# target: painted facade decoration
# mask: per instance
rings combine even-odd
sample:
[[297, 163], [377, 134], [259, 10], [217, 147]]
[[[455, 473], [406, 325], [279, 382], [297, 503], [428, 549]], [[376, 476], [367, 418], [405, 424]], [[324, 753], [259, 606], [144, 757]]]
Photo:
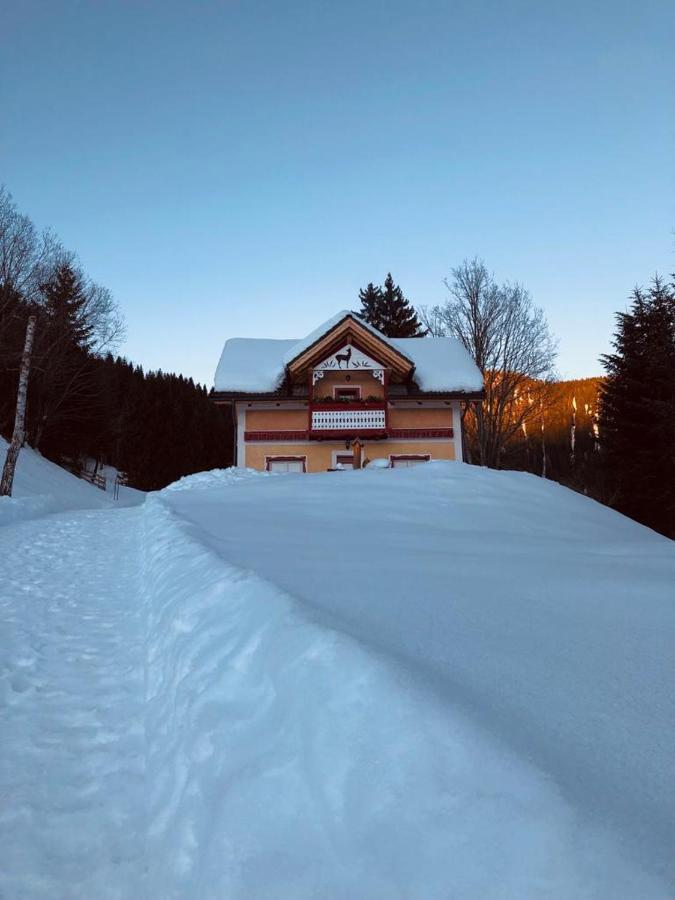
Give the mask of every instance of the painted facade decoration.
[[383, 383], [384, 377], [384, 369], [381, 364], [350, 344], [346, 344], [336, 352], [313, 367], [313, 384], [330, 371], [360, 371], [369, 370], [377, 380]]
[[[436, 348], [419, 343], [439, 339], [423, 338], [392, 341], [362, 321], [356, 313], [344, 312], [301, 342], [250, 341], [242, 346], [236, 339], [225, 346], [212, 396], [215, 402], [229, 407], [236, 424], [236, 464], [263, 470], [294, 472], [337, 471], [365, 466], [411, 466], [433, 459], [462, 460], [461, 404], [482, 400], [481, 379], [464, 359], [460, 386], [426, 392], [420, 387], [417, 360]], [[252, 360], [257, 360], [266, 373], [279, 372], [272, 376], [242, 371]], [[267, 390], [238, 390], [240, 383], [263, 385]], [[454, 379], [452, 373], [445, 373], [448, 384]], [[448, 353], [459, 351], [448, 344]], [[436, 353], [442, 364], [444, 354]]]

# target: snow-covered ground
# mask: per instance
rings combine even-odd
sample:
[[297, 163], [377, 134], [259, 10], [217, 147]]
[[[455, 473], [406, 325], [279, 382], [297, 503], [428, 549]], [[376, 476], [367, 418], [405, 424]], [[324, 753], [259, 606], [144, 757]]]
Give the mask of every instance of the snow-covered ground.
[[0, 530], [0, 698], [0, 895], [15, 898], [316, 898], [540, 898], [663, 898], [673, 896], [675, 712], [675, 552], [672, 543], [589, 500], [531, 476], [436, 463], [416, 468], [265, 477], [234, 470], [190, 477], [132, 509], [66, 512]]
[[[143, 492], [127, 487], [121, 487], [119, 499], [114, 501], [112, 497], [112, 481], [105, 492], [86, 481], [78, 478], [34, 451], [29, 447], [24, 447], [20, 452], [15, 474], [12, 497], [0, 497], [0, 526], [68, 509], [86, 509], [130, 506], [142, 503], [145, 496]], [[8, 443], [0, 436], [0, 472], [4, 462]]]

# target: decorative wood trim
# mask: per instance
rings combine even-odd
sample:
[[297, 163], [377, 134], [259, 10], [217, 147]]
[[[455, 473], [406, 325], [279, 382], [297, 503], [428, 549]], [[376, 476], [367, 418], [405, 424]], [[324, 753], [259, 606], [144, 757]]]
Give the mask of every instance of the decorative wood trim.
[[[212, 391], [209, 397], [211, 401], [218, 405], [235, 401], [252, 402], [266, 401], [272, 403], [276, 402], [285, 407], [287, 403], [305, 404], [311, 396], [311, 392], [300, 395], [281, 390], [272, 392]], [[464, 402], [477, 402], [485, 399], [485, 391], [470, 392], [455, 390], [444, 392], [425, 392], [413, 390], [409, 386], [407, 393], [391, 395], [390, 401], [396, 405], [402, 405], [407, 402], [412, 405], [418, 401], [430, 401], [436, 404], [444, 404], [448, 401], [453, 400]]]
[[245, 431], [244, 438], [247, 443], [252, 442], [298, 441], [304, 441], [308, 440], [308, 430], [281, 431], [274, 430], [268, 431]]
[[377, 356], [392, 361], [387, 363], [382, 360], [384, 367], [392, 364], [406, 373], [411, 372], [415, 365], [405, 355], [402, 351], [388, 343], [384, 337], [380, 338], [364, 326], [351, 314], [348, 314], [329, 330], [315, 340], [316, 341], [288, 363], [288, 369], [291, 373], [299, 371], [307, 365], [311, 366], [315, 359], [320, 359], [330, 354], [336, 344], [340, 345], [347, 340], [363, 352], [379, 361]]
[[330, 430], [326, 429], [312, 430], [309, 434], [309, 440], [314, 442], [319, 441], [346, 442], [347, 440], [352, 441], [359, 439], [363, 444], [375, 440], [380, 440], [388, 438], [386, 430], [372, 429], [362, 429], [352, 428], [350, 429], [340, 429]]
[[346, 429], [316, 429], [285, 431], [280, 430], [250, 431], [243, 432], [243, 436], [246, 443], [261, 442], [295, 441], [300, 442], [310, 440], [343, 440], [347, 438], [354, 439], [358, 436], [362, 441], [379, 440], [388, 438], [397, 440], [452, 439], [454, 435], [454, 428], [418, 428], [368, 429], [348, 428]]
[[443, 438], [452, 439], [454, 436], [454, 428], [394, 428], [387, 431], [389, 438], [406, 439], [418, 439]]

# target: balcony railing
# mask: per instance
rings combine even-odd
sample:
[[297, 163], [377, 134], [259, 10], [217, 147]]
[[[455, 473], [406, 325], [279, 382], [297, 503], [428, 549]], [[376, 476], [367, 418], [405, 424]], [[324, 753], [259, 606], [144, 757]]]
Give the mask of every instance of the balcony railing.
[[311, 431], [317, 432], [352, 431], [383, 431], [386, 427], [385, 403], [371, 403], [354, 401], [347, 404], [341, 402], [331, 403], [313, 404], [311, 408]]

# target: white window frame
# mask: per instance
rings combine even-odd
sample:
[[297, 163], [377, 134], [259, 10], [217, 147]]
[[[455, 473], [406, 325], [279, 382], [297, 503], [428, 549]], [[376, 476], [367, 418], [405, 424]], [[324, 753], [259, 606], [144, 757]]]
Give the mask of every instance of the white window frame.
[[292, 455], [276, 454], [274, 455], [265, 455], [265, 471], [272, 471], [270, 465], [275, 462], [298, 462], [302, 463], [302, 473], [307, 473], [307, 459], [306, 455]]
[[[396, 468], [396, 461], [408, 461], [410, 462], [415, 461], [419, 463], [428, 462], [432, 459], [431, 454], [393, 454], [389, 454], [390, 468]], [[404, 466], [399, 466], [399, 468], [404, 468]]]
[[340, 400], [337, 396], [338, 391], [342, 390], [357, 391], [357, 395], [352, 399], [359, 401], [362, 399], [362, 389], [361, 385], [355, 384], [356, 385], [344, 384], [337, 384], [333, 386], [333, 400]]

